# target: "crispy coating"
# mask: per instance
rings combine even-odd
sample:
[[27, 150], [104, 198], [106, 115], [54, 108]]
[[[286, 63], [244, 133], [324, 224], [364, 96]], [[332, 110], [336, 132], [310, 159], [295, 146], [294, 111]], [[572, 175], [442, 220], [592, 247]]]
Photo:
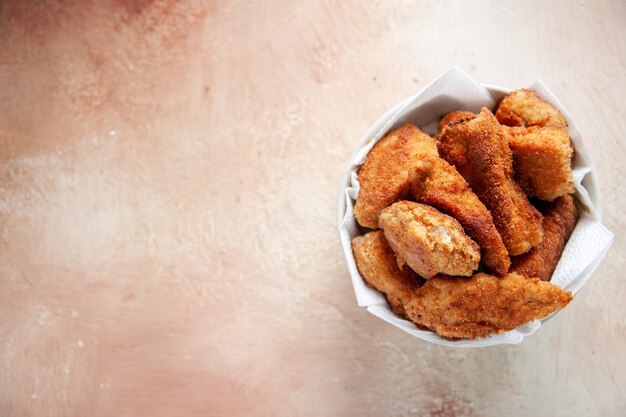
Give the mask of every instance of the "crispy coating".
[[574, 192], [571, 162], [573, 150], [566, 130], [552, 127], [533, 127], [527, 128], [521, 127], [505, 128], [508, 143], [513, 155], [515, 178], [528, 196], [550, 201], [560, 196]]
[[443, 129], [447, 127], [448, 125], [458, 123], [475, 117], [474, 113], [466, 111], [453, 111], [443, 116], [439, 122], [437, 130], [436, 138], [440, 136]]
[[[484, 108], [476, 118], [457, 124], [449, 125], [442, 134], [438, 146], [441, 156], [457, 168], [469, 184], [471, 188], [491, 213], [496, 227], [510, 255], [520, 255], [540, 243], [542, 236], [542, 216], [529, 202], [521, 187], [512, 179], [513, 169], [512, 157], [502, 127], [488, 109]], [[463, 151], [449, 153], [455, 143], [462, 144]], [[463, 159], [459, 163], [459, 156]]]
[[556, 108], [539, 97], [535, 92], [525, 89], [521, 89], [512, 92], [505, 96], [500, 103], [496, 113], [497, 120], [504, 125], [511, 126], [523, 126], [527, 127], [531, 126], [552, 127], [566, 129], [567, 123], [564, 117]]
[[501, 237], [495, 228], [492, 216], [485, 206], [471, 190], [468, 184], [456, 169], [438, 156], [428, 156], [420, 160], [410, 172], [411, 186], [411, 192], [416, 201], [432, 206], [453, 217], [462, 225], [466, 233], [477, 242], [481, 249], [481, 259], [488, 268], [499, 275], [507, 272], [510, 265], [510, 259]]
[[[469, 182], [469, 178], [472, 173], [472, 169], [468, 157], [469, 142], [471, 138], [457, 133], [458, 128], [457, 125], [468, 121], [476, 117], [476, 115], [470, 118], [470, 113], [466, 114], [467, 117], [462, 117], [457, 114], [465, 112], [452, 112], [445, 116], [439, 123], [437, 135], [437, 146], [439, 155], [455, 167], [460, 174]], [[448, 120], [444, 120], [449, 116]]]
[[511, 330], [527, 322], [544, 317], [566, 306], [572, 298], [571, 293], [551, 284], [535, 278], [529, 279], [513, 273], [498, 277], [478, 272], [470, 278], [437, 276], [427, 281], [405, 307], [406, 312], [411, 321], [429, 329], [446, 338], [465, 338], [472, 339]]
[[356, 218], [360, 225], [373, 229], [378, 228], [378, 217], [381, 210], [404, 197], [408, 191], [409, 186], [408, 173], [409, 169], [422, 154], [437, 154], [437, 148], [434, 139], [424, 133], [416, 126], [407, 124], [389, 133], [372, 148], [358, 172], [358, 179], [361, 186], [354, 210]]
[[450, 275], [470, 276], [477, 268], [480, 260], [480, 247], [466, 235], [458, 221], [453, 218], [438, 211], [430, 206], [408, 201], [400, 201], [383, 210], [379, 219], [379, 223], [390, 245], [399, 258], [407, 264], [422, 277], [427, 279], [439, 273]]
[[574, 228], [578, 218], [578, 211], [571, 195], [565, 195], [552, 202], [544, 213], [543, 227], [544, 235], [542, 242], [527, 253], [513, 259], [513, 265], [511, 269], [515, 272], [526, 277], [535, 277], [549, 282], [557, 265], [566, 244]]
[[352, 241], [352, 249], [357, 266], [362, 277], [368, 284], [385, 295], [393, 311], [402, 317], [406, 317], [404, 306], [414, 296], [422, 281], [414, 271], [407, 267], [399, 268], [397, 263], [396, 256], [384, 237], [383, 232], [379, 230], [355, 237]]

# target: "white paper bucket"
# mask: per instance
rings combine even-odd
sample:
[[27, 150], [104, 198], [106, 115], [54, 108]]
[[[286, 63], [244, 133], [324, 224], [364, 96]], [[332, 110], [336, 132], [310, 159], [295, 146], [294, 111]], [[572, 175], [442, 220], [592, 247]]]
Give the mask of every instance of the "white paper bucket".
[[[455, 110], [465, 110], [477, 112], [484, 106], [494, 110], [495, 105], [511, 90], [501, 87], [479, 83], [459, 68], [453, 67], [417, 94], [409, 97], [392, 107], [375, 122], [362, 137], [352, 154], [342, 179], [337, 208], [339, 234], [358, 305], [366, 308], [371, 313], [418, 338], [441, 345], [457, 347], [482, 347], [503, 344], [516, 344], [539, 329], [541, 325], [553, 316], [525, 324], [509, 332], [473, 340], [447, 340], [430, 331], [421, 330], [408, 321], [399, 317], [392, 312], [382, 294], [367, 286], [358, 272], [351, 249], [352, 238], [365, 232], [354, 219], [353, 207], [358, 191], [356, 171], [373, 145], [389, 131], [408, 122], [414, 123], [427, 133], [433, 134], [440, 116]], [[565, 108], [540, 80], [528, 87], [560, 110], [568, 122], [568, 131], [576, 153], [573, 169], [577, 203], [582, 210], [580, 218], [556, 268], [551, 283], [575, 293], [581, 289], [606, 255], [613, 241], [613, 234], [601, 224], [602, 212], [601, 194], [597, 178], [593, 171], [591, 157], [583, 142], [582, 136]]]

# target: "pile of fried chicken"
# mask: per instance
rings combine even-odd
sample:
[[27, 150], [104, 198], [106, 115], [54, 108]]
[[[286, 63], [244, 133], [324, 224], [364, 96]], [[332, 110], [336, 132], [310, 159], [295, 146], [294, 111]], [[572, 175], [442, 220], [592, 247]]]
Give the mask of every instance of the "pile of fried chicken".
[[532, 91], [523, 89], [511, 92], [502, 99], [495, 114], [485, 107], [478, 114], [462, 111], [450, 112], [440, 120], [436, 134], [433, 138], [409, 123], [390, 132], [372, 148], [358, 172], [360, 189], [354, 210], [358, 224], [373, 230], [352, 240], [352, 249], [359, 272], [367, 284], [384, 294], [393, 312], [414, 323], [418, 328], [430, 330], [448, 339], [475, 338], [511, 330], [527, 322], [545, 317], [567, 305], [572, 300], [572, 294], [549, 282], [578, 218], [578, 213], [571, 194], [574, 190], [571, 167], [573, 154], [565, 118], [559, 111]]

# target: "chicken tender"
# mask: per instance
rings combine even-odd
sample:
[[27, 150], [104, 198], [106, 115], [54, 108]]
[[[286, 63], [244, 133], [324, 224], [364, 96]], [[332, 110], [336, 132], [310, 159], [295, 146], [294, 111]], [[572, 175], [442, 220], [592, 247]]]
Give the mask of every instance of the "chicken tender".
[[578, 211], [571, 195], [565, 195], [552, 202], [544, 213], [543, 227], [544, 233], [544, 237], [541, 243], [527, 253], [513, 259], [512, 271], [529, 278], [536, 277], [544, 281], [550, 281], [553, 273], [557, 265], [566, 244], [574, 228], [578, 218]]
[[485, 206], [471, 190], [468, 184], [456, 170], [456, 169], [438, 156], [428, 156], [417, 162], [415, 166], [410, 172], [411, 186], [411, 193], [417, 202], [429, 205], [455, 218], [463, 227], [468, 236], [475, 240], [480, 247], [482, 260], [489, 269], [498, 274], [503, 274], [507, 272], [510, 265], [510, 259], [501, 237], [495, 228], [492, 216]]
[[571, 163], [573, 151], [568, 134], [564, 129], [549, 127], [533, 127], [527, 128], [515, 127], [513, 128], [505, 128], [508, 143], [513, 155], [515, 178], [528, 196], [550, 201], [565, 194], [572, 193], [574, 189]]
[[400, 260], [405, 262], [422, 277], [427, 279], [439, 273], [450, 275], [470, 276], [477, 268], [480, 260], [480, 247], [466, 235], [458, 221], [451, 217], [442, 213], [431, 207], [410, 201], [400, 201], [383, 210], [379, 219], [379, 224], [382, 229], [387, 240]]
[[[491, 213], [496, 227], [510, 256], [524, 253], [540, 243], [542, 236], [542, 216], [529, 202], [521, 187], [513, 179], [513, 165], [511, 152], [508, 146], [503, 129], [489, 109], [483, 108], [478, 116], [473, 119], [449, 126], [443, 132], [438, 145], [439, 152], [443, 158], [456, 167], [469, 184], [471, 188]], [[454, 144], [460, 144], [461, 150]]]
[[567, 305], [572, 299], [571, 293], [551, 284], [535, 278], [529, 279], [515, 273], [511, 273], [498, 277], [478, 272], [470, 278], [436, 276], [427, 281], [405, 307], [409, 319], [419, 325], [427, 328], [446, 338], [465, 338], [472, 339], [511, 330], [527, 322], [545, 317]]
[[383, 232], [379, 230], [355, 237], [352, 241], [352, 249], [359, 272], [367, 284], [386, 295], [388, 301], [394, 313], [406, 318], [404, 306], [414, 296], [422, 281], [414, 271], [407, 267], [399, 268], [397, 263], [396, 256], [384, 237]]
[[437, 154], [437, 148], [434, 139], [424, 133], [416, 126], [407, 124], [389, 133], [372, 148], [358, 172], [358, 178], [360, 185], [360, 189], [354, 210], [357, 221], [362, 226], [373, 229], [378, 228], [378, 217], [381, 210], [404, 197], [409, 189], [408, 171], [421, 154]]
[[[470, 116], [468, 111], [466, 117], [451, 117], [457, 113], [462, 112], [451, 112], [440, 121], [436, 138], [437, 142], [438, 154], [449, 163], [454, 166], [461, 175], [469, 182], [472, 174], [472, 168], [468, 159], [468, 152], [470, 137], [457, 134], [457, 125], [468, 121], [476, 117], [475, 115]], [[444, 119], [449, 116], [451, 116], [449, 120], [454, 118], [454, 122], [446, 122]]]
[[468, 120], [475, 117], [474, 113], [466, 111], [454, 111], [443, 116], [438, 124], [437, 132], [436, 137], [440, 136], [440, 135], [444, 128], [451, 124], [458, 123], [462, 121]]
[[498, 121], [504, 125], [511, 126], [522, 126], [527, 127], [531, 126], [550, 127], [565, 129], [567, 128], [567, 123], [564, 117], [556, 108], [539, 97], [535, 92], [525, 89], [521, 89], [510, 93], [502, 99], [496, 112], [496, 117]]

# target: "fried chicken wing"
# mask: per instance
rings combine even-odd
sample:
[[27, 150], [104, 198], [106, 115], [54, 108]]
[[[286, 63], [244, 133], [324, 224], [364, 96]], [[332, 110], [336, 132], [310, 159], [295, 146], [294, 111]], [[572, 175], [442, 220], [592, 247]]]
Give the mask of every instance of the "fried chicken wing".
[[474, 113], [466, 111], [453, 111], [443, 116], [439, 122], [438, 125], [436, 137], [440, 135], [444, 128], [451, 124], [452, 124], [467, 120], [476, 117]]
[[414, 271], [407, 267], [399, 268], [395, 254], [384, 237], [383, 232], [379, 230], [355, 237], [352, 241], [352, 249], [359, 272], [368, 285], [385, 294], [392, 309], [396, 314], [405, 317], [404, 305], [414, 296], [422, 281]]
[[566, 306], [572, 299], [571, 293], [551, 284], [535, 278], [529, 279], [515, 273], [511, 273], [498, 277], [478, 272], [470, 278], [436, 276], [427, 281], [404, 308], [409, 319], [419, 325], [427, 328], [446, 338], [467, 338], [471, 339], [511, 330], [527, 322], [544, 317]]
[[556, 108], [539, 97], [535, 92], [525, 89], [521, 89], [510, 93], [502, 99], [496, 112], [496, 117], [498, 121], [504, 125], [511, 126], [523, 126], [527, 127], [531, 126], [552, 127], [566, 129], [567, 123], [564, 117]]
[[574, 228], [578, 218], [578, 211], [571, 195], [565, 195], [552, 202], [544, 213], [543, 227], [544, 235], [542, 242], [527, 253], [514, 258], [511, 270], [526, 277], [535, 277], [549, 282], [557, 265], [566, 244]]
[[458, 221], [451, 217], [442, 213], [431, 207], [410, 201], [400, 201], [383, 210], [379, 219], [379, 224], [383, 231], [385, 236], [399, 259], [405, 262], [422, 277], [427, 279], [439, 273], [450, 275], [462, 275], [469, 276], [477, 269], [480, 258], [480, 247], [467, 236]]
[[551, 127], [533, 127], [528, 128], [520, 127], [508, 128], [504, 129], [507, 134], [507, 141], [513, 155], [515, 178], [528, 196], [550, 201], [560, 196], [574, 192], [571, 162], [573, 151], [567, 131], [563, 129]]
[[361, 186], [354, 210], [358, 223], [363, 226], [373, 229], [378, 228], [378, 217], [381, 210], [404, 197], [408, 191], [410, 184], [408, 178], [408, 171], [421, 154], [437, 154], [437, 148], [434, 139], [424, 133], [416, 126], [407, 124], [389, 133], [372, 148], [358, 172], [358, 179]]
[[457, 168], [469, 184], [471, 188], [491, 213], [496, 227], [501, 236], [505, 246], [510, 255], [518, 255], [526, 252], [542, 240], [542, 216], [529, 202], [521, 187], [512, 179], [513, 169], [512, 157], [502, 127], [488, 109], [483, 108], [477, 117], [457, 124], [450, 125], [443, 131], [437, 146], [442, 157]]
[[510, 265], [509, 256], [501, 237], [494, 225], [492, 216], [485, 206], [471, 190], [468, 184], [456, 169], [438, 156], [428, 156], [417, 162], [410, 172], [411, 192], [417, 202], [429, 205], [455, 218], [463, 227], [468, 236], [475, 240], [481, 248], [481, 259], [488, 268], [494, 272], [500, 274], [506, 273]]

